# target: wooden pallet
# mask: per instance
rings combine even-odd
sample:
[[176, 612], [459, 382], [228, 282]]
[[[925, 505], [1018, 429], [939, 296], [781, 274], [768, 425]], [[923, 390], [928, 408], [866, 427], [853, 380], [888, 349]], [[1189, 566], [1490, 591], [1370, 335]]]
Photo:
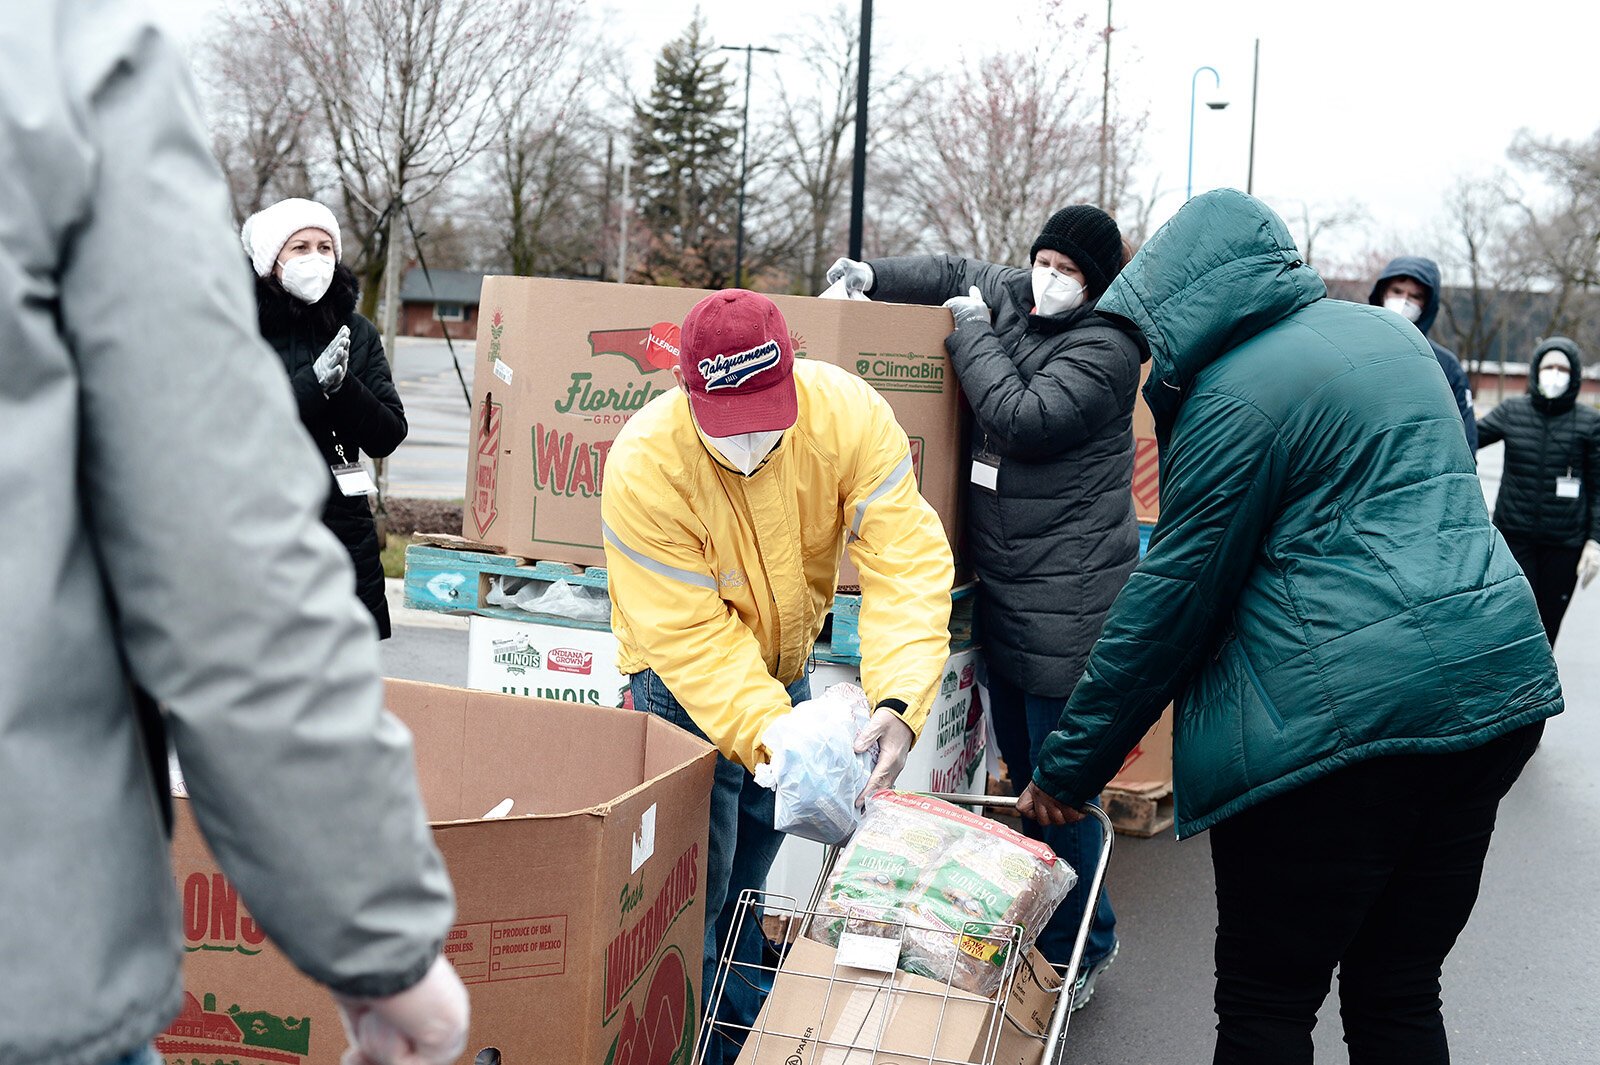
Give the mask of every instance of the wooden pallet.
[[[558, 580], [582, 587], [604, 590], [609, 586], [605, 567], [583, 567], [561, 562], [531, 560], [497, 553], [493, 547], [450, 536], [432, 536], [418, 541], [407, 548], [404, 584], [404, 602], [408, 608], [455, 614], [473, 614], [526, 623], [558, 624], [597, 631], [609, 631], [609, 622], [589, 622], [532, 613], [518, 608], [489, 605], [486, 600], [492, 583], [496, 578], [548, 586]], [[836, 594], [832, 610], [814, 651], [817, 660], [845, 664], [859, 664], [861, 595], [841, 591]], [[967, 650], [973, 646], [974, 585], [968, 584], [952, 591], [951, 653]]]
[[[1143, 838], [1150, 838], [1172, 827], [1174, 823], [1172, 789], [1170, 782], [1127, 790], [1108, 786], [1101, 795], [1101, 805], [1118, 833]], [[1021, 831], [1021, 817], [1012, 810], [1000, 808], [987, 811], [987, 816], [1004, 822]], [[986, 792], [990, 795], [1007, 796], [1013, 794], [1009, 779], [988, 777]]]
[[588, 622], [531, 613], [517, 608], [488, 605], [487, 600], [494, 578], [532, 582], [547, 587], [560, 579], [576, 586], [606, 590], [607, 574], [603, 567], [582, 567], [560, 562], [534, 561], [496, 553], [492, 548], [460, 540], [461, 546], [441, 546], [448, 538], [440, 537], [417, 542], [407, 548], [404, 582], [404, 602], [408, 608], [455, 614], [473, 614], [515, 621], [554, 623], [596, 631], [609, 631], [609, 622]]
[[1143, 838], [1149, 838], [1174, 827], [1173, 787], [1169, 782], [1132, 789], [1107, 788], [1102, 796], [1102, 806], [1117, 832]]

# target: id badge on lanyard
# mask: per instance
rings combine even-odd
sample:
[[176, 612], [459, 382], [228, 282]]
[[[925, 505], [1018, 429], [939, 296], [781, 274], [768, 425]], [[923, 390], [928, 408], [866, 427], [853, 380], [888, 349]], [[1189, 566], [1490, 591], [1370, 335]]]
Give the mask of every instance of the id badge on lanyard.
[[982, 440], [974, 444], [971, 473], [971, 481], [975, 486], [991, 492], [997, 492], [998, 478], [1002, 457], [989, 446], [986, 433]]
[[1566, 476], [1556, 478], [1555, 496], [1561, 499], [1577, 499], [1580, 494], [1581, 480], [1572, 475], [1572, 468], [1568, 466]]
[[377, 487], [366, 469], [358, 462], [349, 461], [341, 443], [335, 438], [334, 445], [336, 453], [341, 461], [330, 467], [336, 483], [343, 495], [349, 497], [365, 497], [376, 493]]

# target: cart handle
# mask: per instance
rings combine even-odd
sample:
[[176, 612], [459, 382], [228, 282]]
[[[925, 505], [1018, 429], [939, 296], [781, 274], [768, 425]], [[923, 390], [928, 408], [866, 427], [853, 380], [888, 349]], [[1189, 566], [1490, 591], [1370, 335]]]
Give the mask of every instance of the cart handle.
[[914, 794], [924, 797], [964, 806], [999, 809], [1015, 809], [1019, 801], [1019, 797], [1007, 796], [934, 792], [919, 792]]

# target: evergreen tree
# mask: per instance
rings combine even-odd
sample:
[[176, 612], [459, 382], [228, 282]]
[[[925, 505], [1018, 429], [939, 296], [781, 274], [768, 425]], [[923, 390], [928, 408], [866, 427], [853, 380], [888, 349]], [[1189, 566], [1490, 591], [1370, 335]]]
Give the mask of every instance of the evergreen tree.
[[732, 105], [733, 83], [706, 32], [704, 21], [698, 10], [684, 34], [666, 46], [655, 66], [655, 82], [648, 100], [635, 106], [635, 196], [646, 241], [633, 269], [634, 279], [659, 284], [720, 288], [732, 284], [737, 220], [738, 144], [738, 109]]

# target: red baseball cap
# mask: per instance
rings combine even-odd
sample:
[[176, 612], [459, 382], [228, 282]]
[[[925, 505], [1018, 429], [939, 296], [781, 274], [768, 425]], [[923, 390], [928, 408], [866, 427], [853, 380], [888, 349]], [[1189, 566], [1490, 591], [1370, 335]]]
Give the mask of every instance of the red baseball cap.
[[787, 325], [777, 306], [765, 296], [742, 289], [726, 289], [710, 295], [693, 307], [683, 322], [679, 358], [694, 416], [707, 436], [724, 437], [745, 433], [782, 430], [794, 426], [798, 415], [797, 394], [793, 378], [794, 350]]

